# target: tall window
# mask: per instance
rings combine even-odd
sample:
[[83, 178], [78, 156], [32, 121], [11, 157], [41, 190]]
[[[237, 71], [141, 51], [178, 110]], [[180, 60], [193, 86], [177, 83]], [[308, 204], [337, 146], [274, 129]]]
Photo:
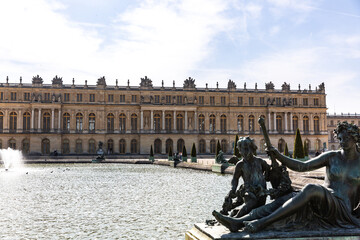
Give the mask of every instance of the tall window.
[[202, 105], [204, 104], [204, 96], [199, 96], [199, 104]]
[[136, 95], [132, 95], [132, 97], [131, 98], [133, 103], [136, 103], [137, 101], [137, 96]]
[[89, 98], [90, 102], [95, 102], [95, 94], [90, 94]]
[[43, 124], [42, 128], [43, 132], [49, 132], [50, 130], [50, 114], [49, 112], [45, 112], [43, 115]]
[[199, 142], [199, 153], [206, 153], [206, 143], [204, 139], [201, 139]]
[[46, 138], [42, 140], [41, 146], [41, 150], [42, 154], [47, 155], [51, 154], [50, 153], [50, 140]]
[[226, 97], [221, 97], [221, 105], [226, 105]]
[[227, 151], [228, 145], [226, 140], [224, 139], [222, 140], [221, 141], [221, 148], [224, 153], [228, 152]]
[[89, 116], [89, 132], [95, 132], [95, 115], [94, 113], [90, 113]]
[[154, 126], [154, 130], [157, 132], [160, 132], [161, 129], [160, 124], [161, 126], [160, 122], [161, 124], [160, 118], [160, 114], [155, 114], [154, 117], [154, 124], [153, 122]]
[[200, 114], [198, 119], [199, 123], [198, 121], [199, 127], [199, 132], [204, 132], [205, 130], [205, 118], [203, 114]]
[[120, 95], [120, 101], [121, 103], [125, 102], [125, 95]]
[[178, 153], [182, 152], [184, 145], [184, 140], [183, 139], [179, 139], [177, 142], [177, 151]]
[[14, 139], [10, 139], [8, 143], [8, 146], [12, 149], [16, 149], [16, 140]]
[[82, 94], [80, 93], [78, 94], [77, 95], [77, 102], [82, 102]]
[[70, 93], [64, 93], [64, 102], [69, 102], [70, 100]]
[[244, 130], [244, 117], [242, 115], [238, 115], [237, 120], [237, 127], [239, 132], [245, 131]]
[[107, 142], [107, 153], [109, 154], [113, 154], [114, 144], [113, 140], [111, 139], [110, 138]]
[[30, 114], [29, 112], [25, 112], [23, 115], [23, 131], [29, 131], [30, 129]]
[[77, 139], [76, 141], [75, 150], [76, 154], [81, 154], [83, 152], [82, 141], [81, 139]]
[[292, 118], [293, 124], [293, 128], [296, 133], [296, 131], [299, 127], [298, 124], [298, 117], [297, 116], [293, 116], [293, 120]]
[[320, 121], [318, 116], [315, 116], [314, 119], [314, 129], [315, 133], [319, 133], [320, 132], [320, 128], [319, 121]]
[[30, 150], [30, 140], [27, 138], [23, 140], [22, 143], [22, 150], [23, 154], [28, 154]]
[[282, 132], [282, 117], [279, 115], [277, 115], [276, 118], [276, 128], [278, 132]]
[[170, 114], [166, 114], [165, 117], [165, 130], [167, 131], [171, 131], [172, 127], [172, 115]]
[[160, 95], [155, 95], [155, 103], [160, 103]]
[[123, 113], [122, 112], [119, 116], [119, 129], [121, 133], [124, 133], [126, 130], [126, 115]]
[[255, 117], [252, 115], [250, 115], [249, 118], [249, 132], [254, 132], [255, 130]]
[[215, 105], [215, 97], [214, 96], [210, 96], [210, 105]]
[[303, 131], [305, 132], [309, 132], [309, 118], [306, 116], [304, 116], [303, 119]]
[[94, 139], [90, 139], [88, 143], [89, 146], [88, 147], [89, 151], [88, 149], [89, 154], [96, 154], [96, 143]]
[[109, 132], [113, 132], [114, 130], [114, 115], [111, 113], [110, 112], [107, 116], [107, 131]]
[[210, 132], [215, 132], [216, 127], [215, 123], [216, 125], [216, 118], [214, 114], [211, 114], [210, 117], [210, 123], [209, 128]]
[[138, 140], [135, 139], [131, 140], [131, 153], [137, 153], [138, 152], [137, 148], [139, 147], [137, 147], [138, 143], [137, 145], [137, 141]]
[[166, 95], [166, 102], [167, 104], [171, 104], [171, 95]]
[[238, 97], [238, 105], [241, 105], [239, 106], [243, 105], [243, 97]]
[[82, 132], [83, 128], [83, 115], [81, 113], [77, 113], [76, 116], [76, 131], [78, 132]]
[[62, 153], [65, 154], [69, 154], [70, 152], [70, 143], [68, 139], [64, 139], [62, 143]]
[[15, 130], [16, 132], [17, 126], [17, 113], [15, 112], [11, 112], [10, 115], [10, 131], [14, 132]]
[[126, 143], [124, 139], [120, 139], [119, 144], [119, 153], [121, 154], [125, 154], [126, 150]]
[[182, 114], [178, 114], [176, 120], [176, 125], [177, 125], [176, 127], [177, 131], [182, 131], [184, 130], [183, 125], [184, 120]]
[[177, 104], [182, 104], [183, 103], [183, 99], [182, 96], [177, 96]]
[[154, 153], [157, 154], [161, 154], [162, 142], [160, 139], [156, 139], [154, 142]]
[[46, 101], [50, 101], [50, 93], [44, 93], [44, 100]]
[[319, 98], [314, 98], [314, 106], [319, 106]]
[[297, 98], [293, 98], [292, 100], [292, 104], [295, 106], [299, 105], [298, 104], [297, 102]]
[[254, 105], [254, 98], [253, 97], [249, 97], [249, 104], [250, 106]]
[[308, 105], [308, 98], [303, 98], [303, 105], [306, 106]]
[[3, 112], [0, 112], [0, 132], [4, 131], [3, 130], [4, 119], [4, 115]]
[[26, 101], [30, 101], [30, 92], [25, 92], [24, 95], [24, 100]]
[[11, 99], [12, 101], [16, 101], [16, 92], [11, 92]]
[[112, 94], [108, 94], [108, 102], [114, 102], [114, 95]]
[[222, 133], [226, 133], [227, 130], [226, 127], [227, 122], [226, 117], [225, 115], [221, 115], [220, 120], [220, 129]]
[[131, 130], [133, 131], [137, 131], [137, 116], [135, 113], [131, 115]]
[[265, 105], [265, 101], [264, 97], [260, 97], [260, 105]]
[[213, 154], [215, 153], [216, 149], [216, 142], [213, 138], [210, 142], [210, 153]]
[[173, 143], [172, 139], [167, 139], [166, 142], [166, 153], [168, 154], [170, 150], [170, 147], [173, 151], [174, 150], [173, 147]]
[[68, 113], [64, 113], [63, 116], [63, 130], [66, 131], [70, 131], [70, 114]]
[[281, 105], [281, 98], [280, 97], [276, 97], [275, 100], [276, 100], [276, 104], [277, 106]]

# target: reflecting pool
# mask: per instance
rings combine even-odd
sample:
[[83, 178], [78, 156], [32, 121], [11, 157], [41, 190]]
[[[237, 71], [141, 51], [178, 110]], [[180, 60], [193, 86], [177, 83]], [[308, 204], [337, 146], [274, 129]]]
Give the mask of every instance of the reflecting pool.
[[43, 164], [25, 165], [25, 169], [14, 171], [0, 170], [0, 198], [2, 202], [0, 206], [0, 239], [184, 239], [184, 233], [192, 227], [194, 223], [203, 222], [207, 219], [212, 219], [211, 212], [215, 209], [220, 210], [224, 197], [230, 189], [231, 175], [218, 175], [214, 173], [152, 165], [105, 164]]

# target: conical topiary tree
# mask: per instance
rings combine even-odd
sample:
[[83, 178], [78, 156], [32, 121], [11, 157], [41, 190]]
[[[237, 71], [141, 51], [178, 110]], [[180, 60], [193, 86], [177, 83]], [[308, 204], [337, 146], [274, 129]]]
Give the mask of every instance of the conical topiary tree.
[[191, 162], [197, 162], [196, 155], [196, 148], [195, 143], [193, 143], [191, 151]]
[[241, 158], [241, 155], [237, 146], [237, 143], [239, 139], [238, 135], [236, 134], [235, 138], [234, 147], [234, 156], [238, 157], [236, 158]]
[[305, 157], [304, 152], [303, 144], [302, 141], [300, 133], [300, 131], [298, 128], [296, 134], [295, 138], [294, 147], [293, 158], [301, 158], [301, 159]]
[[304, 148], [304, 156], [307, 157], [309, 156], [308, 144], [307, 146], [306, 141], [304, 141], [304, 146], [303, 144]]
[[183, 157], [187, 157], [187, 152], [186, 147], [187, 146], [183, 145], [182, 154]]
[[287, 144], [286, 142], [285, 147], [284, 154], [285, 156], [289, 156], [289, 153]]
[[218, 139], [216, 148], [216, 152], [215, 159], [219, 153], [221, 149], [221, 146], [219, 141]]
[[151, 144], [150, 153], [149, 160], [152, 161], [154, 161], [154, 157], [153, 148]]

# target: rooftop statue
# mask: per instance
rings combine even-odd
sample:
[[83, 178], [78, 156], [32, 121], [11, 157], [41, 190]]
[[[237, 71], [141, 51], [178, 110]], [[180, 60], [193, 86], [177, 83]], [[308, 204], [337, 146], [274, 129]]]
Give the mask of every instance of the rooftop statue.
[[63, 83], [62, 78], [61, 78], [56, 75], [53, 79], [52, 82], [53, 85], [62, 85]]
[[289, 168], [294, 171], [301, 172], [309, 171], [325, 167], [326, 173], [324, 185], [308, 184], [299, 193], [292, 193], [283, 204], [281, 200], [274, 200], [275, 206], [271, 206], [271, 203], [259, 208], [240, 218], [229, 217], [214, 211], [213, 214], [217, 220], [233, 232], [243, 229], [250, 232], [257, 232], [262, 230], [268, 228], [284, 231], [329, 229], [340, 228], [353, 228], [355, 229], [360, 227], [360, 196], [359, 192], [360, 186], [360, 180], [359, 176], [360, 168], [360, 153], [357, 144], [360, 144], [360, 134], [359, 129], [356, 125], [343, 122], [338, 124], [334, 131], [340, 143], [341, 149], [336, 151], [332, 151], [326, 152], [312, 159], [305, 162], [290, 158], [281, 154], [278, 150], [267, 144], [267, 149], [269, 156], [278, 160]]
[[32, 84], [42, 84], [43, 83], [43, 79], [38, 75], [36, 77], [35, 75], [32, 79]]
[[287, 84], [285, 81], [282, 85], [282, 90], [285, 91], [290, 91], [290, 84]]
[[105, 76], [101, 77], [97, 80], [97, 85], [107, 86], [106, 85], [106, 83]]
[[275, 87], [273, 83], [270, 81], [270, 82], [265, 84], [266, 90], [274, 90]]
[[228, 90], [236, 90], [236, 86], [235, 82], [230, 79], [229, 78], [228, 85]]
[[145, 78], [141, 78], [140, 87], [148, 87], [152, 88], [153, 87], [152, 80], [147, 77], [146, 75]]
[[320, 91], [324, 91], [325, 90], [325, 86], [324, 82], [322, 83], [318, 86], [318, 90]]
[[195, 86], [195, 79], [194, 79], [190, 77], [184, 81], [183, 88], [195, 88], [196, 84]]

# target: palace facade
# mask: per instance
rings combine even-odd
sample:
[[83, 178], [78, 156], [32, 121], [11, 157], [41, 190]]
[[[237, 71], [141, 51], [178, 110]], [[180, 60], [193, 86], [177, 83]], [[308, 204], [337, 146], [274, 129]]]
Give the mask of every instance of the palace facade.
[[332, 114], [334, 115], [327, 115], [328, 138], [329, 138], [328, 142], [329, 150], [335, 150], [340, 149], [340, 145], [338, 139], [335, 137], [334, 130], [337, 126], [338, 123], [346, 121], [349, 123], [355, 124], [360, 127], [360, 115], [355, 113], [356, 114], [349, 114], [351, 113], [345, 114], [341, 113], [340, 115]]
[[265, 119], [273, 145], [283, 151], [287, 142], [290, 152], [293, 148], [295, 132], [298, 127], [301, 131], [302, 138], [313, 152], [323, 149], [328, 141], [326, 110], [326, 98], [324, 82], [312, 90], [310, 86], [306, 89], [291, 90], [289, 84], [285, 83], [277, 90], [272, 82], [266, 84], [264, 89], [248, 89], [245, 83], [243, 88], [238, 88], [234, 82], [229, 80], [226, 88], [220, 88], [218, 82], [215, 88], [197, 88], [194, 79], [189, 78], [184, 81], [183, 87], [175, 87], [174, 81], [172, 87], [165, 87], [162, 81], [162, 86], [154, 87], [149, 77], [142, 78], [139, 86], [129, 86], [129, 80], [126, 86], [118, 86], [118, 80], [114, 86], [107, 86], [105, 77], [99, 78], [96, 85], [75, 85], [75, 81], [71, 84], [63, 84], [62, 78], [54, 77], [51, 84], [44, 84], [41, 76], [34, 76], [31, 83], [22, 83], [21, 77], [19, 83], [9, 83], [8, 79], [0, 85], [0, 148], [9, 147], [22, 150], [24, 154], [37, 154], [48, 155], [55, 151], [61, 154], [95, 154], [99, 140], [104, 143], [104, 150], [109, 154], [149, 154], [151, 144], [156, 154], [167, 154], [171, 146], [174, 152], [181, 152], [185, 144], [188, 153], [195, 142], [198, 154], [213, 154], [218, 140], [225, 153], [231, 154], [236, 134], [243, 136], [249, 135], [254, 138], [259, 152], [264, 153], [264, 139], [257, 121], [261, 115]]

